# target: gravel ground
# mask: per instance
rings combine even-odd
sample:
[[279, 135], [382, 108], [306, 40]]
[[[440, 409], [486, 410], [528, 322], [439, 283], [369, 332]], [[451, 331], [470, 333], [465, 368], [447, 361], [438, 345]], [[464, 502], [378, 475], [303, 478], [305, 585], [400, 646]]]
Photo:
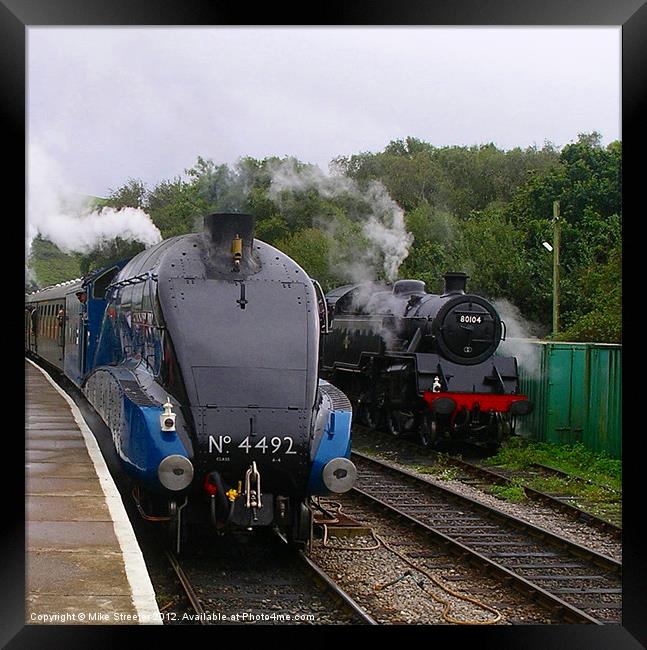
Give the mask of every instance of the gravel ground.
[[197, 544], [182, 558], [181, 563], [196, 591], [206, 612], [211, 615], [211, 621], [217, 624], [254, 624], [271, 625], [294, 624], [349, 624], [357, 621], [333, 601], [329, 595], [314, 583], [309, 570], [299, 561], [294, 552], [268, 533], [260, 530], [258, 535], [245, 533], [207, 540], [202, 544]]
[[[293, 552], [272, 536], [264, 535], [233, 534], [217, 539], [203, 530], [180, 560], [205, 610], [204, 623], [222, 625], [344, 625], [357, 623], [357, 619], [337, 603], [312, 578], [310, 572], [296, 557]], [[189, 625], [198, 623], [197, 617], [170, 565], [159, 549], [154, 544], [147, 563], [165, 625]]]
[[[321, 539], [313, 544], [312, 557], [328, 574], [380, 623], [401, 624], [544, 624], [557, 623], [546, 611], [528, 602], [515, 591], [469, 567], [459, 565], [454, 557], [445, 553], [439, 546], [432, 546], [426, 537], [384, 517], [366, 510], [355, 497], [345, 495], [335, 501], [343, 504], [343, 512], [353, 516], [372, 529], [390, 548], [386, 548], [382, 543], [378, 549], [362, 550], [375, 545], [375, 538], [367, 535], [355, 537], [330, 538], [325, 548]], [[482, 603], [485, 607], [450, 594], [446, 589]], [[404, 561], [393, 549], [411, 559], [413, 566]], [[322, 498], [322, 506], [334, 509], [330, 501]], [[441, 586], [435, 583], [427, 573], [437, 580]]]
[[409, 471], [437, 485], [449, 488], [460, 494], [474, 499], [486, 505], [548, 530], [614, 559], [620, 561], [622, 556], [622, 549], [620, 541], [605, 533], [590, 527], [585, 523], [576, 522], [569, 516], [532, 502], [527, 502], [515, 504], [493, 496], [457, 480], [446, 480], [440, 479], [431, 474], [418, 472], [413, 466], [404, 464], [389, 460], [392, 465]]

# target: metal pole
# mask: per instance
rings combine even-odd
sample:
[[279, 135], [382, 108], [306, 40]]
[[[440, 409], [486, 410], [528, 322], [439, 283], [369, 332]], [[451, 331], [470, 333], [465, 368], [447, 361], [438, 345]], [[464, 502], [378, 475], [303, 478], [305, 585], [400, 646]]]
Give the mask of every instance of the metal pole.
[[560, 254], [560, 205], [559, 201], [554, 201], [553, 204], [553, 291], [553, 336], [559, 332], [559, 312], [560, 308], [559, 299], [559, 287], [560, 265], [559, 252]]

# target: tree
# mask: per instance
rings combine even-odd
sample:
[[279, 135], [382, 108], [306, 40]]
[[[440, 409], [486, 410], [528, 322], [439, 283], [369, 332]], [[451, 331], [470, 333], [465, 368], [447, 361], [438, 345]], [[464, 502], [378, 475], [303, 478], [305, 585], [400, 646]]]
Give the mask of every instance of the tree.
[[108, 197], [105, 201], [105, 205], [118, 209], [126, 207], [141, 208], [144, 206], [146, 198], [146, 188], [144, 182], [138, 179], [129, 178], [124, 185], [115, 190], [111, 190]]
[[188, 183], [177, 178], [173, 181], [163, 181], [147, 194], [146, 201], [147, 210], [156, 226], [160, 229], [163, 239], [196, 231], [202, 229], [202, 219], [209, 211], [209, 207], [205, 199], [201, 194], [198, 185], [194, 183]]
[[562, 311], [562, 327], [568, 328], [585, 311], [590, 289], [579, 281], [583, 270], [594, 265], [605, 265], [609, 260], [609, 252], [619, 245], [621, 240], [621, 145], [617, 141], [604, 148], [600, 145], [599, 134], [580, 134], [576, 143], [565, 146], [560, 155], [560, 164], [541, 173], [532, 175], [526, 184], [519, 188], [505, 209], [509, 221], [526, 234], [523, 246], [528, 264], [527, 272], [532, 288], [518, 298], [518, 305], [527, 317], [548, 323], [552, 306], [552, 276], [549, 257], [542, 248], [542, 241], [552, 241], [552, 205], [555, 200], [560, 200], [561, 236], [560, 264], [561, 268], [560, 294]]
[[621, 343], [622, 337], [622, 256], [621, 249], [618, 244], [609, 254], [607, 262], [603, 265], [593, 264], [582, 270], [577, 279], [577, 284], [586, 298], [582, 307], [582, 313], [575, 314], [570, 325], [555, 338], [559, 340], [574, 341], [584, 341]]
[[81, 261], [80, 268], [82, 275], [86, 275], [94, 271], [110, 265], [118, 261], [132, 257], [144, 250], [145, 246], [141, 242], [126, 241], [118, 237], [117, 238], [105, 241], [96, 247], [89, 253], [84, 255]]
[[[404, 209], [406, 228], [415, 237], [399, 275], [424, 280], [429, 291], [441, 292], [445, 271], [465, 271], [470, 275], [469, 290], [494, 298], [506, 298], [520, 309], [524, 317], [545, 328], [550, 326], [552, 306], [552, 257], [540, 244], [552, 240], [552, 204], [560, 200], [562, 241], [561, 308], [563, 336], [620, 340], [621, 145], [618, 141], [603, 148], [599, 133], [580, 134], [576, 140], [559, 151], [551, 144], [503, 151], [493, 143], [439, 147], [413, 137], [391, 141], [381, 152], [364, 152], [332, 160], [330, 177], [324, 177], [316, 167], [291, 157], [241, 158], [233, 167], [199, 156], [194, 166], [185, 170], [187, 177], [161, 181], [149, 191], [142, 181], [130, 178], [102, 203], [118, 208], [129, 206], [146, 210], [165, 238], [201, 229], [203, 215], [217, 211], [246, 211], [256, 216], [256, 236], [290, 254], [328, 289], [341, 283], [384, 278], [383, 254], [364, 230], [369, 216], [392, 207], [392, 200]], [[88, 255], [62, 260], [60, 251], [51, 257], [42, 240], [35, 243], [33, 265], [40, 279], [39, 263], [51, 259], [51, 266], [73, 262], [87, 271], [138, 252], [143, 246], [118, 240], [104, 243]], [[60, 269], [52, 275], [59, 281], [68, 273]], [[388, 197], [374, 190], [384, 185]]]
[[333, 287], [336, 283], [336, 279], [330, 270], [330, 240], [321, 230], [307, 228], [292, 234], [277, 242], [277, 248], [294, 259], [309, 275], [320, 282], [325, 291]]
[[33, 274], [26, 279], [26, 288], [32, 291], [36, 288], [41, 288], [80, 277], [81, 273], [80, 264], [81, 255], [76, 253], [66, 254], [50, 241], [44, 238], [39, 234], [32, 240], [30, 253], [27, 265]]

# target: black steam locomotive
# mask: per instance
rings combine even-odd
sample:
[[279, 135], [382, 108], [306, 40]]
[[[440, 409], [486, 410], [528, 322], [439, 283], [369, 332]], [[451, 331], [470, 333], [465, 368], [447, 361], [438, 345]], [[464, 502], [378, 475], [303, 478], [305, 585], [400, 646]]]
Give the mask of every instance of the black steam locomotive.
[[492, 304], [480, 296], [465, 293], [467, 275], [463, 273], [446, 273], [444, 292], [440, 295], [426, 293], [424, 281], [399, 279], [392, 287], [372, 284], [347, 285], [330, 291], [326, 297], [329, 318], [332, 324], [330, 333], [325, 337], [322, 368], [323, 376], [342, 389], [357, 406], [355, 417], [372, 429], [384, 428], [394, 436], [410, 434], [418, 437], [424, 446], [438, 446], [447, 441], [461, 441], [494, 451], [506, 437], [514, 433], [515, 418], [530, 412], [532, 404], [519, 391], [517, 363], [514, 357], [494, 356], [500, 342], [505, 336], [505, 326]]
[[324, 294], [295, 261], [269, 245], [254, 238], [254, 217], [242, 214], [216, 214], [205, 217], [203, 232], [168, 239], [130, 259], [86, 277], [26, 296], [25, 310], [25, 352], [56, 367], [81, 388], [109, 428], [124, 469], [132, 477], [133, 491], [141, 515], [150, 520], [167, 522], [173, 544], [178, 552], [189, 521], [207, 521], [220, 532], [228, 528], [280, 527], [295, 543], [307, 543], [311, 534], [311, 496], [350, 490], [357, 474], [350, 457], [351, 403], [338, 389], [318, 377], [320, 329], [326, 318]]

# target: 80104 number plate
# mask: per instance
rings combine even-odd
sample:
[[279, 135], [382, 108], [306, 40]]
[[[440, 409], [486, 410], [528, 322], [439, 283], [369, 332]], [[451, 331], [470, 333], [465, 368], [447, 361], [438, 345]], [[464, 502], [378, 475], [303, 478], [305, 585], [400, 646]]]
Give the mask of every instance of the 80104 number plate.
[[456, 314], [456, 319], [458, 323], [462, 325], [479, 324], [484, 321], [484, 316], [481, 314], [468, 313], [470, 314]]

